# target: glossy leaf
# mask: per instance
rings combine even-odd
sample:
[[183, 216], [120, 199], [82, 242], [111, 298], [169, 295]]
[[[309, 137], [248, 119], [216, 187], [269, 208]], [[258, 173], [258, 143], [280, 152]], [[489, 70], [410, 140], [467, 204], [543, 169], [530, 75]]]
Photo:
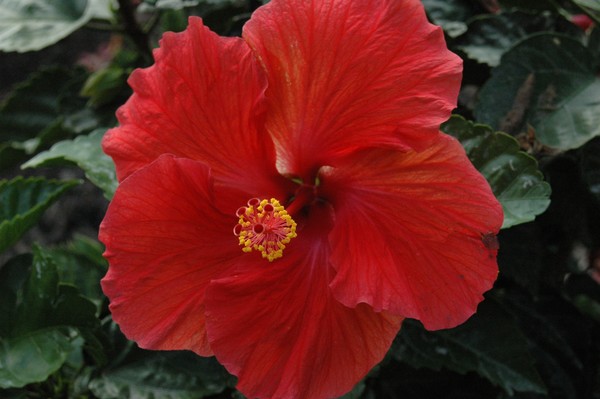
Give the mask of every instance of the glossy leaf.
[[[8, 320], [8, 326], [3, 329], [3, 335], [0, 339], [0, 388], [20, 387], [30, 383], [43, 381], [51, 374], [59, 369], [72, 351], [77, 349], [80, 343], [73, 339], [77, 336], [68, 328], [95, 329], [98, 324], [95, 314], [96, 308], [91, 302], [79, 295], [75, 287], [59, 284], [56, 266], [52, 258], [38, 247], [34, 247], [34, 255], [31, 267], [26, 278], [19, 287], [13, 287], [21, 278], [12, 279], [11, 289], [17, 289], [13, 296], [7, 299], [14, 299], [15, 312]], [[13, 267], [12, 276], [16, 273]]]
[[560, 20], [565, 28], [570, 26], [572, 35], [581, 33], [575, 26], [571, 25], [565, 20], [552, 15], [541, 13], [529, 13], [517, 11], [494, 14], [486, 14], [475, 17], [468, 23], [468, 31], [456, 39], [456, 46], [473, 59], [491, 66], [497, 66], [500, 62], [501, 56], [519, 40], [538, 31], [553, 31]]
[[142, 0], [145, 4], [161, 9], [180, 9], [186, 7], [192, 6], [196, 6], [201, 0]]
[[41, 49], [57, 42], [88, 22], [94, 14], [91, 0], [0, 0], [0, 50], [8, 52], [13, 51], [23, 52]]
[[199, 399], [222, 392], [228, 386], [232, 385], [232, 379], [214, 358], [202, 358], [190, 352], [153, 352], [138, 360], [106, 371], [90, 382], [91, 391], [100, 399], [148, 399], [152, 398], [175, 399]]
[[513, 138], [500, 132], [494, 132], [489, 126], [473, 123], [458, 116], [453, 116], [449, 121], [442, 125], [442, 130], [455, 137], [461, 142], [474, 166], [479, 170], [488, 181], [495, 195], [502, 204], [504, 212], [504, 222], [502, 227], [506, 228], [531, 221], [538, 215], [545, 211], [550, 202], [550, 186], [544, 181], [535, 159], [520, 150], [517, 141]]
[[74, 163], [81, 168], [85, 172], [86, 176], [92, 183], [101, 188], [108, 199], [112, 198], [117, 186], [117, 180], [114, 165], [112, 161], [102, 150], [101, 145], [101, 141], [106, 129], [97, 129], [86, 136], [79, 136], [72, 140], [67, 140], [56, 143], [48, 150], [38, 154], [23, 165], [22, 168], [36, 167]]
[[593, 18], [598, 22], [600, 22], [600, 0], [573, 0], [576, 4], [584, 10], [589, 15]]
[[441, 26], [450, 37], [456, 37], [463, 33], [467, 30], [467, 21], [475, 15], [475, 14], [469, 1], [463, 0], [423, 0], [423, 1], [427, 14], [434, 24]]
[[0, 337], [0, 388], [21, 387], [34, 382], [40, 382], [45, 380], [62, 366], [70, 352], [75, 349], [67, 336], [57, 330], [41, 330], [6, 339]]
[[600, 12], [600, 1], [598, 0], [574, 0], [575, 3], [581, 6]]
[[393, 350], [393, 356], [417, 368], [424, 367], [436, 370], [446, 368], [459, 373], [475, 372], [512, 395], [514, 391], [541, 393], [546, 391], [543, 383], [531, 363], [526, 340], [511, 317], [498, 306], [488, 300], [482, 303], [477, 313], [464, 324], [451, 330], [432, 332], [425, 331], [420, 324], [410, 321], [404, 323]]
[[595, 136], [600, 135], [600, 78], [596, 74], [594, 56], [580, 42], [572, 38], [558, 34], [542, 33], [528, 37], [511, 48], [502, 58], [501, 64], [493, 71], [493, 75], [482, 88], [479, 95], [480, 101], [475, 111], [477, 120], [490, 125], [494, 128], [516, 134], [522, 131], [527, 123], [533, 127], [537, 139], [546, 146], [565, 150], [577, 148]]
[[64, 181], [48, 180], [41, 178], [27, 178], [18, 177], [10, 181], [0, 180], [0, 253], [18, 241], [22, 234], [35, 225], [42, 213], [68, 189], [78, 184], [78, 181]]

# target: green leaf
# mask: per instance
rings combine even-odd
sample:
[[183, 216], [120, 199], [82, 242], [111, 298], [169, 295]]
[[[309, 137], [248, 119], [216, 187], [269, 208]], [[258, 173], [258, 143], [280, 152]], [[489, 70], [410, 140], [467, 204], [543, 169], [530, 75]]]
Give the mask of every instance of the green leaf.
[[565, 27], [573, 26], [570, 35], [580, 35], [581, 31], [574, 26], [569, 24], [563, 19], [551, 14], [539, 13], [529, 13], [516, 11], [498, 14], [488, 14], [475, 17], [468, 23], [468, 31], [456, 39], [456, 47], [464, 51], [470, 58], [492, 66], [497, 66], [500, 62], [501, 56], [513, 45], [519, 40], [535, 32], [555, 30], [555, 26], [559, 20]]
[[600, 12], [600, 0], [574, 0], [574, 2], [580, 6], [584, 7]]
[[23, 254], [12, 258], [0, 267], [0, 337], [9, 335], [17, 317], [17, 297], [22, 286], [27, 277], [30, 266], [32, 262], [32, 256], [29, 254]]
[[52, 303], [56, 298], [58, 294], [58, 276], [55, 263], [44, 253], [36, 246], [34, 249], [34, 256], [29, 275], [22, 288], [21, 301], [17, 303], [16, 319], [11, 330], [10, 336], [19, 336], [38, 329], [45, 328], [49, 324], [48, 320], [52, 309]]
[[600, 22], [600, 0], [573, 0], [575, 4], [577, 4], [582, 9], [597, 22]]
[[419, 368], [424, 367], [435, 370], [446, 368], [459, 373], [475, 372], [511, 394], [515, 391], [526, 392], [545, 393], [545, 386], [531, 363], [526, 340], [511, 317], [497, 305], [490, 300], [486, 300], [480, 305], [477, 313], [464, 324], [450, 330], [431, 332], [425, 331], [419, 323], [412, 321], [405, 321], [392, 351], [393, 356], [398, 360]]
[[8, 52], [12, 51], [23, 52], [39, 50], [55, 43], [79, 28], [89, 21], [97, 10], [89, 0], [0, 0], [0, 50]]
[[73, 241], [66, 245], [44, 250], [50, 255], [57, 265], [58, 274], [61, 282], [71, 284], [77, 287], [81, 293], [83, 295], [91, 300], [98, 306], [102, 303], [105, 297], [102, 293], [100, 285], [100, 279], [105, 275], [107, 268], [107, 261], [102, 257], [103, 247], [98, 241], [81, 235], [76, 235]]
[[469, 1], [463, 0], [422, 0], [424, 6], [426, 10], [427, 14], [434, 24], [442, 26], [445, 32], [451, 37], [456, 37], [467, 31], [467, 21], [475, 15], [475, 14]]
[[112, 198], [118, 184], [115, 170], [113, 162], [107, 155], [103, 153], [101, 146], [101, 141], [106, 129], [97, 129], [86, 136], [79, 136], [72, 140], [67, 140], [56, 143], [48, 150], [37, 155], [21, 166], [24, 168], [57, 165], [61, 165], [73, 163], [80, 167], [85, 172], [86, 176], [92, 183], [101, 188], [108, 199]]
[[[75, 287], [59, 284], [56, 266], [51, 256], [38, 247], [34, 247], [33, 261], [26, 278], [18, 288], [13, 286], [22, 279], [21, 275], [11, 279], [10, 288], [17, 289], [13, 297], [16, 311], [8, 321], [8, 326], [2, 330], [4, 335], [0, 339], [0, 388], [20, 387], [30, 383], [43, 381], [62, 366], [72, 351], [77, 350], [81, 343], [76, 340], [77, 335], [71, 327], [83, 329], [95, 329], [99, 323], [95, 316], [96, 306], [80, 295]], [[15, 272], [15, 267], [9, 265], [12, 276]]]
[[442, 125], [442, 130], [458, 139], [461, 143], [474, 166], [488, 181], [495, 195], [503, 206], [504, 214], [503, 229], [519, 224], [531, 221], [538, 215], [544, 212], [550, 203], [550, 186], [544, 181], [535, 159], [520, 150], [517, 141], [513, 138], [501, 132], [495, 132], [488, 126], [480, 124], [475, 124], [455, 114], [451, 119]]
[[0, 253], [11, 246], [30, 228], [38, 221], [44, 211], [66, 191], [80, 182], [76, 181], [62, 181], [48, 180], [41, 178], [27, 178], [18, 177], [9, 181], [0, 179]]
[[197, 399], [220, 393], [227, 387], [232, 385], [232, 377], [218, 364], [214, 358], [202, 358], [190, 352], [148, 352], [144, 357], [134, 362], [105, 371], [101, 376], [92, 380], [90, 384], [90, 388], [94, 395], [101, 399], [148, 399], [152, 398], [173, 399]]
[[[0, 107], [0, 170], [14, 166], [26, 159], [28, 154], [32, 154], [48, 147], [54, 142], [71, 136], [74, 132], [78, 132], [72, 122], [74, 118], [70, 113], [81, 112], [82, 99], [78, 97], [79, 86], [83, 81], [84, 74], [80, 69], [68, 70], [54, 68], [43, 70], [34, 74], [25, 82], [17, 86]], [[66, 99], [72, 109], [65, 109]]]
[[131, 72], [128, 68], [124, 68], [117, 66], [110, 66], [92, 73], [87, 80], [81, 91], [81, 96], [89, 97], [90, 105], [97, 107], [108, 103], [114, 100], [123, 90], [126, 85], [127, 78]]
[[66, 89], [73, 81], [80, 78], [80, 74], [76, 71], [72, 71], [56, 68], [42, 70], [34, 74], [26, 81], [17, 86], [4, 103], [0, 109], [0, 142], [9, 141], [17, 141], [22, 142], [34, 138], [57, 120], [60, 110], [60, 95], [71, 95]]
[[528, 37], [517, 44], [504, 55], [500, 65], [492, 71], [492, 76], [481, 89], [479, 96], [480, 101], [475, 111], [476, 119], [497, 129], [512, 133], [517, 133], [523, 130], [526, 125], [532, 125], [538, 140], [544, 145], [564, 150], [577, 148], [595, 136], [600, 135], [600, 78], [596, 75], [594, 55], [578, 41], [566, 36], [548, 33], [542, 33]]
[[200, 3], [200, 0], [143, 0], [144, 3], [150, 6], [155, 7], [159, 9], [173, 9], [178, 10], [186, 7], [199, 5], [197, 4]]
[[41, 330], [8, 339], [0, 338], [0, 388], [22, 387], [30, 383], [44, 381], [61, 367], [66, 360], [69, 353], [74, 349], [69, 338], [57, 330]]

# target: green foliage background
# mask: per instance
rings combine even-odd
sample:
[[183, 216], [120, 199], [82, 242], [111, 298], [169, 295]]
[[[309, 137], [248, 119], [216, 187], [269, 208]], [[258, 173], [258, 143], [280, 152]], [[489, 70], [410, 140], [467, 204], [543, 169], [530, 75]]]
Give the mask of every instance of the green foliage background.
[[[422, 0], [431, 21], [443, 27], [449, 47], [464, 59], [465, 70], [458, 110], [441, 129], [460, 140], [473, 164], [486, 178], [502, 204], [506, 215], [499, 242], [500, 277], [474, 317], [455, 329], [428, 333], [418, 322], [407, 320], [388, 355], [346, 398], [554, 398], [559, 399], [600, 398], [600, 27], [600, 0]], [[116, 124], [114, 113], [131, 92], [125, 81], [132, 70], [151, 63], [151, 51], [164, 31], [183, 31], [189, 15], [200, 15], [211, 28], [222, 35], [238, 35], [260, 0], [67, 0], [0, 0], [0, 84], [0, 313], [0, 398], [172, 398], [241, 398], [233, 379], [213, 358], [201, 358], [187, 352], [146, 352], [124, 338], [112, 320], [98, 282], [108, 268], [96, 237], [98, 225], [117, 184], [112, 161], [99, 148], [104, 131]], [[571, 22], [575, 15], [586, 15], [593, 24], [585, 30]], [[19, 75], [19, 64], [26, 65], [27, 76]]]

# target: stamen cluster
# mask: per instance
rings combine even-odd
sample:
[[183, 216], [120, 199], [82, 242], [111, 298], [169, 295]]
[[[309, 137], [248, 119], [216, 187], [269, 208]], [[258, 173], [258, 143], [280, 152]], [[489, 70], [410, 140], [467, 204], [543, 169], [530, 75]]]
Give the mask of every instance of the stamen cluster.
[[241, 207], [237, 210], [236, 214], [239, 218], [238, 224], [234, 228], [234, 233], [239, 239], [239, 244], [244, 252], [259, 251], [262, 253], [262, 257], [272, 261], [283, 256], [283, 251], [292, 238], [296, 238], [296, 223], [287, 212], [277, 199], [263, 200], [254, 197], [248, 201], [247, 206]]

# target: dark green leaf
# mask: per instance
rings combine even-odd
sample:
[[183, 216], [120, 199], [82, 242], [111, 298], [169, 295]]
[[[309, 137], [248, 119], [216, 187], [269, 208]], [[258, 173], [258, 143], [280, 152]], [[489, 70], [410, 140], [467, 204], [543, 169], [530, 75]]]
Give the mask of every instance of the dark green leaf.
[[0, 51], [12, 51], [23, 52], [41, 49], [57, 42], [85, 24], [92, 18], [94, 10], [89, 0], [0, 0]]
[[406, 362], [414, 367], [424, 367], [436, 370], [446, 368], [460, 373], [475, 372], [511, 394], [515, 391], [545, 393], [544, 385], [531, 363], [526, 340], [510, 316], [494, 303], [488, 300], [481, 304], [477, 313], [465, 323], [451, 330], [432, 332], [425, 331], [419, 323], [410, 321], [404, 323], [392, 353], [400, 361]]
[[475, 111], [477, 120], [509, 133], [519, 133], [528, 124], [534, 128], [537, 139], [547, 146], [564, 150], [577, 148], [595, 136], [600, 135], [600, 79], [596, 74], [594, 57], [580, 42], [569, 37], [557, 34], [543, 33], [528, 37], [509, 50], [502, 58], [501, 64], [494, 70], [492, 76], [481, 89], [479, 97], [480, 101]]
[[551, 14], [537, 13], [527, 13], [518, 11], [500, 13], [477, 16], [468, 23], [468, 31], [457, 39], [456, 46], [463, 51], [471, 58], [491, 66], [497, 66], [500, 62], [501, 57], [513, 44], [529, 35], [539, 31], [554, 31], [558, 22], [563, 24], [563, 31], [567, 27], [572, 27], [570, 35], [582, 34], [580, 30], [563, 19]]
[[0, 171], [13, 167], [19, 164], [27, 159], [28, 157], [26, 153], [23, 149], [17, 148], [12, 145], [12, 143], [4, 143], [0, 145]]
[[99, 377], [91, 381], [90, 386], [93, 393], [101, 399], [148, 399], [152, 398], [173, 399], [198, 399], [221, 392], [232, 383], [232, 377], [218, 364], [214, 358], [202, 358], [190, 352], [153, 352], [134, 362], [106, 371]]
[[366, 386], [365, 382], [361, 381], [349, 392], [338, 399], [360, 399], [364, 397], [364, 393]]
[[589, 36], [588, 47], [589, 50], [593, 56], [595, 60], [594, 64], [596, 68], [600, 68], [600, 27], [595, 26], [592, 30]]
[[0, 268], [0, 337], [4, 337], [9, 335], [17, 317], [17, 304], [18, 296], [23, 294], [19, 292], [27, 277], [32, 261], [32, 256], [28, 254], [22, 254], [11, 259]]
[[538, 215], [545, 211], [549, 204], [550, 186], [544, 181], [535, 159], [519, 150], [519, 145], [515, 139], [500, 132], [495, 132], [488, 126], [473, 123], [458, 116], [453, 116], [449, 121], [442, 125], [442, 130], [458, 139], [461, 143], [474, 166], [479, 170], [488, 181], [495, 195], [502, 204], [504, 212], [504, 228], [531, 221]]
[[600, 323], [600, 303], [587, 295], [582, 294], [573, 298], [573, 304], [578, 308], [581, 313], [588, 315], [592, 319], [599, 323]]
[[0, 180], [0, 253], [17, 242], [21, 235], [34, 225], [41, 216], [43, 212], [67, 190], [78, 184], [78, 181], [62, 181], [48, 180], [41, 178], [27, 178], [18, 177], [10, 181]]
[[454, 37], [458, 36], [467, 30], [467, 21], [475, 15], [470, 2], [466, 0], [423, 0], [423, 1], [427, 14], [434, 24], [440, 25], [449, 36]]
[[17, 305], [17, 317], [10, 335], [14, 337], [47, 327], [52, 309], [52, 303], [57, 298], [58, 292], [58, 276], [55, 263], [44, 253], [38, 247], [34, 247], [34, 255], [33, 260], [28, 278], [23, 286], [22, 300]]
[[98, 305], [100, 305], [104, 299], [99, 282], [106, 272], [107, 266], [106, 260], [102, 257], [103, 247], [98, 241], [84, 236], [79, 235], [71, 242], [67, 245], [63, 245], [55, 248], [45, 250], [52, 258], [56, 262], [59, 276], [61, 282], [71, 284], [77, 287], [82, 294]]
[[115, 99], [115, 97], [121, 93], [126, 84], [127, 77], [129, 76], [130, 72], [129, 70], [116, 66], [112, 66], [102, 69], [90, 75], [81, 91], [81, 95], [85, 97], [89, 97], [90, 104], [93, 106], [100, 106], [106, 104]]
[[[77, 333], [71, 328], [90, 329], [98, 328], [98, 322], [95, 316], [96, 306], [80, 295], [75, 287], [59, 284], [56, 266], [50, 255], [38, 247], [34, 247], [34, 257], [26, 278], [10, 300], [14, 300], [16, 312], [3, 330], [6, 334], [0, 338], [0, 387], [6, 388], [23, 386], [30, 383], [43, 381], [51, 374], [58, 370], [66, 360], [71, 352], [81, 346], [81, 340], [75, 340]], [[14, 275], [15, 267], [8, 265], [11, 269]], [[19, 279], [12, 279], [12, 284]], [[6, 274], [3, 268], [2, 275]]]
[[589, 382], [594, 380], [597, 366], [589, 355], [597, 351], [597, 329], [591, 321], [583, 318], [567, 299], [547, 291], [533, 299], [526, 291], [506, 289], [496, 291], [494, 297], [499, 300], [503, 307], [515, 317], [521, 327], [523, 334], [527, 336], [533, 358], [537, 369], [547, 386], [551, 398], [564, 399], [573, 399], [586, 397], [593, 383], [584, 388]]
[[555, 2], [552, 0], [498, 0], [501, 6], [506, 9], [517, 9], [527, 11], [543, 11], [545, 10], [556, 11], [557, 9]]
[[106, 197], [110, 199], [114, 193], [118, 184], [115, 170], [113, 162], [107, 155], [103, 153], [101, 146], [101, 141], [106, 129], [97, 129], [86, 136], [79, 136], [72, 140], [66, 140], [55, 144], [48, 150], [37, 155], [23, 165], [23, 168], [45, 166], [56, 164], [63, 165], [66, 163], [74, 163], [84, 170], [87, 178], [94, 184], [103, 190]]
[[80, 109], [82, 99], [78, 98], [78, 86], [82, 83], [83, 73], [79, 69], [65, 70], [56, 68], [43, 70], [32, 75], [30, 79], [20, 85], [13, 91], [2, 105], [0, 109], [0, 168], [7, 168], [17, 164], [28, 154], [32, 154], [47, 147], [58, 140], [68, 137], [72, 134], [71, 127], [67, 126], [70, 116], [63, 104], [67, 99], [72, 103], [79, 103], [79, 105], [71, 104], [72, 109]]

